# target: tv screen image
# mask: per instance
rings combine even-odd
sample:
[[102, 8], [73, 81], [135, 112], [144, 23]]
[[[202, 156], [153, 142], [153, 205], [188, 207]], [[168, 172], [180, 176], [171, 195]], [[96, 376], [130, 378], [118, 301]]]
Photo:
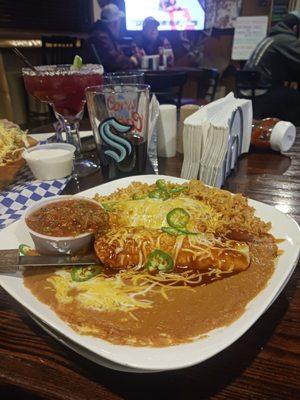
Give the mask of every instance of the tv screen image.
[[205, 13], [201, 5], [198, 0], [149, 0], [145, 1], [137, 0], [125, 0], [126, 22], [126, 28], [130, 31], [137, 31], [142, 30], [143, 22], [147, 17], [152, 16], [160, 23], [159, 30], [165, 30], [169, 31], [173, 30], [177, 31], [188, 30], [200, 30], [204, 29], [205, 17]]

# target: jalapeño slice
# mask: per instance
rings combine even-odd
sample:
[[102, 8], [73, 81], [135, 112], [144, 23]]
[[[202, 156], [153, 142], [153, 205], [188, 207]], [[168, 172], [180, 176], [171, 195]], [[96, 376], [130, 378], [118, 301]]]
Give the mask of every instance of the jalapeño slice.
[[146, 198], [146, 195], [143, 195], [135, 193], [134, 195], [133, 193], [132, 199], [135, 200], [141, 200]]
[[172, 236], [177, 236], [181, 233], [176, 229], [171, 227], [162, 227], [161, 229], [163, 232], [168, 234]]
[[156, 190], [151, 191], [148, 195], [149, 198], [156, 199], [161, 199], [166, 200], [170, 198], [170, 196], [168, 192], [158, 189], [154, 189]]
[[174, 228], [179, 229], [185, 228], [188, 223], [190, 219], [190, 215], [182, 208], [176, 208], [172, 210], [167, 214], [167, 221], [170, 226]]
[[32, 249], [27, 245], [26, 244], [22, 244], [20, 245], [19, 246], [19, 251], [21, 254], [27, 256], [25, 255], [29, 255], [29, 253]]
[[199, 235], [199, 232], [194, 232], [188, 231], [184, 229], [178, 229], [178, 232], [183, 235]]
[[167, 191], [168, 190], [167, 186], [167, 182], [163, 179], [160, 179], [156, 181], [156, 185], [158, 188], [159, 189], [163, 191]]
[[187, 236], [192, 235], [196, 235], [200, 234], [197, 232], [193, 232], [182, 229], [178, 229], [170, 227], [162, 227], [161, 229], [163, 232], [168, 234], [172, 236], [176, 236], [183, 235]]
[[91, 266], [83, 267], [73, 267], [71, 273], [71, 277], [73, 281], [78, 282], [83, 282], [88, 280], [101, 273], [102, 269], [99, 265], [89, 265]]
[[148, 271], [151, 272], [168, 272], [173, 269], [174, 263], [172, 257], [167, 253], [161, 250], [157, 249], [150, 254], [147, 262], [145, 266]]
[[186, 185], [182, 185], [184, 186], [176, 187], [174, 188], [169, 190], [169, 193], [174, 194], [179, 193], [187, 189], [187, 186]]

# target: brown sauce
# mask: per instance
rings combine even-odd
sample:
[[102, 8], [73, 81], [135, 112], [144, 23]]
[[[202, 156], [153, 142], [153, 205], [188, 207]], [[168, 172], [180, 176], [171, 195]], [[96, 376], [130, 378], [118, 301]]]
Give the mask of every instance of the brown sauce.
[[58, 302], [53, 289], [47, 280], [53, 273], [54, 269], [28, 269], [24, 274], [24, 283], [39, 300], [48, 305], [66, 322], [71, 325], [73, 329], [82, 332], [80, 328], [85, 327], [84, 333], [96, 336], [116, 344], [128, 344], [136, 346], [149, 346], [158, 347], [189, 342], [200, 335], [204, 335], [211, 330], [228, 325], [241, 316], [247, 305], [266, 285], [273, 273], [275, 261], [274, 244], [267, 240], [250, 243], [251, 262], [248, 269], [239, 273], [206, 285], [194, 287], [190, 290], [176, 290], [168, 292], [168, 300], [156, 293], [149, 294], [148, 298], [154, 301], [154, 307], [147, 309], [137, 309], [130, 312], [102, 312], [80, 307], [76, 300], [68, 304], [63, 305]]

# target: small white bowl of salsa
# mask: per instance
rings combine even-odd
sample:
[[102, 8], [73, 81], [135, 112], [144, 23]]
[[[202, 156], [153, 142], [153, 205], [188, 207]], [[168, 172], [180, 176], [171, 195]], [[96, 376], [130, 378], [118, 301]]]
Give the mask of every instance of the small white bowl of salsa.
[[106, 212], [100, 204], [91, 199], [79, 196], [64, 195], [41, 200], [27, 210], [23, 217], [23, 220], [34, 242], [37, 251], [41, 254], [74, 254], [88, 251], [92, 244], [96, 232], [99, 234], [105, 230], [107, 226], [107, 216]]

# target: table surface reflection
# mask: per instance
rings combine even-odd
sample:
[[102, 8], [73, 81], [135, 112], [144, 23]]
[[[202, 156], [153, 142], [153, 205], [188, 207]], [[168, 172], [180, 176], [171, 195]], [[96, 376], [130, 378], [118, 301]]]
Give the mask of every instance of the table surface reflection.
[[[0, 394], [3, 399], [111, 399], [242, 399], [293, 399], [300, 398], [300, 349], [299, 345], [300, 327], [300, 290], [297, 286], [299, 271], [298, 267], [282, 293], [262, 317], [235, 343], [219, 354], [203, 363], [187, 369], [163, 373], [140, 375], [112, 371], [91, 362], [68, 349], [47, 334], [32, 320], [21, 306], [1, 289], [0, 294]], [[227, 180], [223, 187], [233, 192], [239, 192], [253, 199], [275, 206], [282, 211], [289, 214], [300, 224], [300, 130], [298, 128], [298, 136], [295, 144], [289, 153], [282, 155], [275, 153], [250, 153], [240, 159], [235, 171]], [[70, 182], [66, 188], [64, 193], [73, 193], [84, 190], [104, 182], [104, 176], [100, 172], [86, 178]], [[179, 177], [182, 160], [182, 156], [159, 160], [159, 173]]]

